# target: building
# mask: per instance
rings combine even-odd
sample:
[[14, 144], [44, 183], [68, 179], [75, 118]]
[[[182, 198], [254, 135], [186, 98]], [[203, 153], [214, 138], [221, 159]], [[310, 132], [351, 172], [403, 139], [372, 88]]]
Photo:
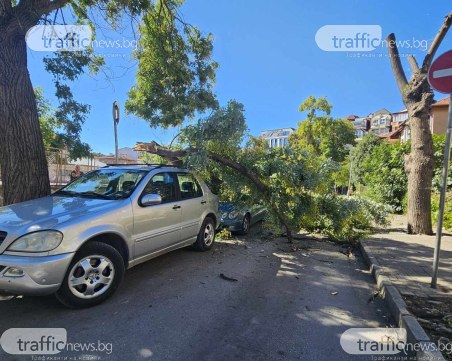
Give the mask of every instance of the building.
[[95, 158], [97, 161], [108, 165], [109, 164], [116, 164], [114, 163], [121, 164], [137, 164], [141, 163], [137, 160], [129, 158], [126, 154], [119, 154], [118, 152], [118, 162], [116, 162], [115, 157], [113, 154], [97, 156]]
[[402, 143], [406, 143], [410, 138], [410, 129], [408, 125], [408, 112], [405, 108], [404, 110], [398, 112], [392, 113], [392, 117], [391, 130], [392, 132], [396, 132], [393, 136], [398, 136], [393, 139], [399, 139]]
[[391, 113], [387, 110], [386, 109], [382, 109], [370, 115], [370, 131], [377, 135], [381, 134], [390, 133], [391, 131], [391, 127], [392, 117]]
[[[408, 111], [405, 109], [398, 112], [390, 113], [385, 109], [381, 109], [365, 118], [361, 118], [356, 115], [349, 115], [346, 119], [352, 122], [355, 129], [355, 136], [358, 141], [368, 130], [391, 143], [400, 142], [405, 143], [410, 139], [411, 133], [409, 123], [409, 118]], [[431, 106], [429, 122], [431, 133], [439, 135], [446, 134], [448, 119], [448, 111], [450, 98], [446, 97], [436, 102]], [[368, 123], [366, 125], [366, 119]]]
[[[118, 164], [137, 164], [141, 163], [139, 159], [140, 159], [140, 152], [136, 151], [129, 147], [118, 148]], [[115, 164], [115, 156], [116, 155], [112, 154], [97, 156], [94, 158], [99, 162], [107, 164]]]
[[404, 134], [405, 127], [406, 123], [401, 126], [395, 130], [390, 131], [385, 133], [378, 134], [378, 137], [387, 141], [390, 143], [397, 143], [401, 141]]
[[281, 128], [283, 129], [279, 129], [262, 131], [260, 137], [268, 141], [268, 143], [271, 148], [284, 147], [288, 145], [288, 140], [289, 136], [296, 130], [293, 128]]
[[367, 117], [360, 117], [356, 115], [350, 115], [346, 118], [351, 122], [352, 122], [355, 132], [355, 137], [358, 141], [359, 140], [369, 131], [370, 127], [370, 119]]
[[140, 158], [141, 152], [137, 151], [136, 151], [132, 148], [128, 147], [125, 147], [118, 149], [118, 153], [119, 157], [124, 157], [138, 162]]
[[431, 108], [430, 113], [430, 121], [429, 119], [431, 134], [446, 134], [447, 129], [448, 117], [448, 109], [450, 101], [449, 97], [440, 100], [434, 103]]
[[[449, 96], [436, 102], [431, 106], [430, 113], [429, 124], [431, 133], [439, 135], [446, 134], [447, 129], [448, 117], [448, 109], [450, 101]], [[399, 138], [402, 143], [406, 143], [410, 138], [411, 134], [409, 124], [409, 117], [406, 109], [392, 114], [393, 117], [391, 125], [392, 125], [391, 133], [397, 132], [399, 135], [398, 140]], [[402, 127], [402, 131], [398, 132]], [[381, 135], [385, 136], [388, 134], [383, 134]], [[391, 135], [393, 138], [394, 136], [392, 133]]]

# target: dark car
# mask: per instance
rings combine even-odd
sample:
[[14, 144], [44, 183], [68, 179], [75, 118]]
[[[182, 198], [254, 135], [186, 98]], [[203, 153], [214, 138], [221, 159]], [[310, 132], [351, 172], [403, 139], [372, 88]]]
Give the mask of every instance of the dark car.
[[247, 234], [251, 226], [256, 223], [263, 220], [265, 217], [267, 212], [266, 207], [261, 204], [255, 204], [251, 206], [242, 203], [220, 202], [219, 208], [221, 216], [220, 228], [229, 230], [229, 231], [243, 234]]

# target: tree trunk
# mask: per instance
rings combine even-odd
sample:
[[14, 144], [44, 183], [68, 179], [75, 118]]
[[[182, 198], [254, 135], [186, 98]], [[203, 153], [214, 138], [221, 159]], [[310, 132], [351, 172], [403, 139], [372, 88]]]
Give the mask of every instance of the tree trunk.
[[416, 64], [413, 64], [416, 71], [409, 82], [403, 97], [404, 102], [408, 110], [411, 133], [411, 151], [405, 160], [405, 168], [408, 179], [408, 219], [407, 230], [409, 234], [432, 234], [431, 207], [431, 201], [432, 181], [434, 165], [433, 154], [433, 142], [429, 124], [430, 110], [434, 96], [427, 79], [426, 74], [422, 73], [416, 68]]
[[50, 184], [44, 145], [41, 134], [35, 97], [27, 66], [27, 53], [24, 35], [19, 26], [13, 26], [0, 22], [0, 161], [3, 189], [4, 205], [15, 203], [43, 196], [50, 194]]
[[405, 163], [405, 167], [408, 179], [408, 219], [407, 230], [409, 234], [432, 234], [431, 209], [431, 191], [433, 171], [433, 160], [432, 137], [430, 132], [428, 114], [427, 116], [417, 117], [410, 117], [411, 139], [411, 152], [406, 158]]

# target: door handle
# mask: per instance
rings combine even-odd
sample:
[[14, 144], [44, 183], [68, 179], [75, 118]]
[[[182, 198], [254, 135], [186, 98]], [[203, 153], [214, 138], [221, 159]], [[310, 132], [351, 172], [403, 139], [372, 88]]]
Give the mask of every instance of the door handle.
[[182, 207], [178, 205], [175, 205], [172, 207], [174, 210], [179, 209]]
[[200, 202], [202, 203], [200, 204], [206, 204], [208, 202], [204, 200]]

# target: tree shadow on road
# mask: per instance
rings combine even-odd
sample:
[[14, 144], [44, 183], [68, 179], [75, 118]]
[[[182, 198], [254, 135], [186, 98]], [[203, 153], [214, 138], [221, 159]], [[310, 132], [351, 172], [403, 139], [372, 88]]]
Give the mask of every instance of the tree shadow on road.
[[[263, 359], [267, 360], [294, 359], [315, 360], [330, 355], [339, 360], [349, 360], [350, 356], [340, 349], [339, 337], [349, 327], [373, 327], [391, 324], [386, 309], [379, 299], [371, 300], [375, 290], [373, 281], [360, 256], [355, 254], [347, 255], [340, 253], [341, 247], [328, 242], [304, 241], [298, 243], [304, 247], [299, 251], [290, 253], [286, 238], [261, 239], [255, 230], [247, 236], [218, 242], [212, 251], [199, 253], [189, 248], [177, 250], [137, 266], [126, 272], [124, 282], [113, 297], [99, 306], [81, 310], [66, 310], [52, 297], [26, 297], [0, 302], [0, 332], [12, 327], [65, 327], [68, 331], [68, 337], [79, 342], [100, 339], [112, 341], [117, 351], [108, 360], [143, 359], [150, 352], [155, 360], [169, 359], [200, 360]], [[235, 281], [222, 278], [220, 273]]]

